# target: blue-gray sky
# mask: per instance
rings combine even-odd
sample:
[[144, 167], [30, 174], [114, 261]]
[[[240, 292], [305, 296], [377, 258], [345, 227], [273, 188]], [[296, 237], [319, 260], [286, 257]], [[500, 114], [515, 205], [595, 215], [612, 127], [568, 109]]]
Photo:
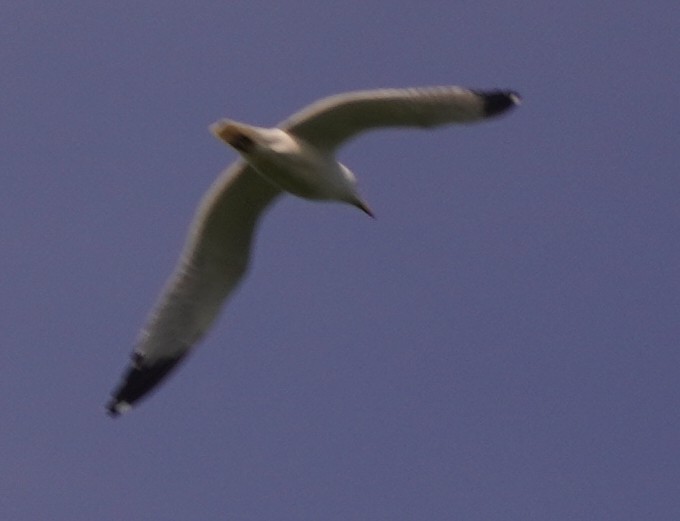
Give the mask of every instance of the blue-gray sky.
[[[138, 520], [468, 520], [679, 519], [680, 515], [679, 405], [680, 219], [678, 69], [680, 10], [675, 2], [388, 2], [368, 0], [335, 3], [250, 1], [44, 2], [5, 0], [0, 8], [0, 167], [2, 332], [0, 394], [0, 515], [1, 519]], [[269, 213], [260, 230], [252, 273], [195, 354], [153, 397], [116, 422], [104, 415], [104, 403], [123, 370], [140, 326], [175, 262], [197, 202], [234, 153], [210, 136], [206, 127], [221, 116], [269, 126], [319, 97], [347, 90], [441, 84], [518, 89], [525, 103], [508, 117], [482, 124], [429, 131], [405, 130], [369, 134], [346, 147], [340, 158], [357, 174], [376, 221], [349, 207], [286, 198]]]

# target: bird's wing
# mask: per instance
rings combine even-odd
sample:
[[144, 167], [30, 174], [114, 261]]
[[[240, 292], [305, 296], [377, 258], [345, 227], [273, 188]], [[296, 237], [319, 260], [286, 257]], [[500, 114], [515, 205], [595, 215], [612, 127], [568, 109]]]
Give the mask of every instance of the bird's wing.
[[148, 320], [132, 356], [132, 361], [107, 407], [112, 416], [121, 413], [157, 385], [174, 366], [185, 356], [210, 326], [225, 300], [237, 285], [247, 269], [253, 236], [259, 217], [280, 191], [240, 160], [220, 176], [205, 196], [198, 209], [179, 263]]
[[519, 96], [511, 91], [475, 91], [457, 87], [426, 87], [407, 89], [387, 89], [360, 91], [341, 94], [322, 99], [301, 110], [280, 124], [281, 128], [321, 148], [332, 150], [346, 140], [363, 131], [378, 127], [430, 127], [452, 123], [471, 122], [499, 114], [519, 103]]

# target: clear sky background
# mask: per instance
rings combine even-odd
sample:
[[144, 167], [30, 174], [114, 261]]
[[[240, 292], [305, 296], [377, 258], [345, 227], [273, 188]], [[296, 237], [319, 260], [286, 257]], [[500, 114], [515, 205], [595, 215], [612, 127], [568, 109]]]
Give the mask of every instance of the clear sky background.
[[[0, 248], [0, 331], [0, 517], [4, 520], [372, 520], [680, 520], [680, 320], [679, 40], [680, 10], [676, 1], [560, 2], [383, 1], [310, 2], [236, 1], [3, 1], [0, 7]], [[285, 198], [268, 214], [259, 232], [252, 273], [192, 358], [149, 399], [118, 421], [105, 416], [103, 405], [122, 374], [139, 328], [176, 261], [196, 205], [217, 174], [237, 156], [206, 131], [221, 116], [269, 126], [320, 97], [347, 90], [441, 84], [517, 89], [525, 103], [507, 117], [477, 125], [371, 133], [345, 147], [340, 158], [357, 174], [376, 221], [349, 207]]]

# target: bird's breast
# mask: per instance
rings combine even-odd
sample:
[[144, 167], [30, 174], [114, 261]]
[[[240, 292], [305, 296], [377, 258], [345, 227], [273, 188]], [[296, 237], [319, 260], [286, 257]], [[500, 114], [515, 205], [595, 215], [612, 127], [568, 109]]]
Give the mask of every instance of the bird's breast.
[[334, 160], [312, 152], [302, 150], [298, 153], [280, 154], [251, 158], [251, 165], [256, 169], [258, 173], [283, 190], [297, 196], [308, 199], [334, 199], [335, 187], [338, 181], [337, 164]]

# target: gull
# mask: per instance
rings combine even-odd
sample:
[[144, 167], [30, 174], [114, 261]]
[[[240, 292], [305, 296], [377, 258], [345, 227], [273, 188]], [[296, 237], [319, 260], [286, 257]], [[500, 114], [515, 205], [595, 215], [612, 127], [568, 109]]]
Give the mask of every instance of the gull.
[[262, 128], [228, 120], [220, 120], [209, 127], [213, 134], [236, 150], [242, 156], [220, 176], [205, 195], [198, 208], [177, 266], [143, 328], [119, 386], [114, 391], [106, 408], [111, 416], [117, 416], [130, 408], [159, 384], [195, 346], [212, 324], [226, 300], [233, 292], [247, 271], [254, 234], [260, 218], [280, 195], [289, 193], [305, 199], [335, 201], [349, 204], [373, 217], [373, 212], [359, 193], [355, 175], [335, 158], [340, 145], [364, 131], [384, 127], [435, 127], [447, 124], [475, 122], [503, 113], [520, 102], [519, 94], [508, 90], [481, 91], [448, 86], [404, 89], [381, 89], [343, 93], [320, 100], [299, 111], [274, 128]]

